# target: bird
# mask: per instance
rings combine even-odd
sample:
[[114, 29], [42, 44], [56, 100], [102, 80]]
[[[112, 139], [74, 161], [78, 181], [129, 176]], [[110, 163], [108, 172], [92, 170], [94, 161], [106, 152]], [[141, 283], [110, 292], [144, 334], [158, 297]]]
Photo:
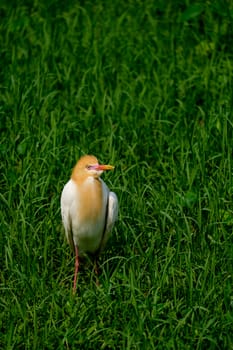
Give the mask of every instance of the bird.
[[72, 171], [70, 180], [65, 185], [62, 191], [61, 198], [61, 212], [62, 220], [67, 240], [75, 254], [75, 266], [73, 286], [73, 293], [76, 293], [77, 283], [77, 279], [79, 267], [79, 258], [89, 254], [93, 255], [97, 257], [103, 250], [107, 242], [113, 227], [118, 217], [118, 199], [116, 194], [110, 190], [100, 176], [104, 171], [113, 170], [115, 166], [99, 164], [98, 159], [92, 155], [83, 155], [77, 162]]

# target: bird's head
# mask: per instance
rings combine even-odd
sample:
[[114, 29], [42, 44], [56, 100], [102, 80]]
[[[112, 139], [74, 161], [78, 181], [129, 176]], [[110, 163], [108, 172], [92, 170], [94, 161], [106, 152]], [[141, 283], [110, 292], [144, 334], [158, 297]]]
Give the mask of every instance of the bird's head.
[[109, 165], [105, 165], [99, 164], [99, 163], [96, 157], [91, 155], [85, 155], [80, 158], [73, 170], [73, 171], [72, 175], [80, 177], [81, 176], [87, 177], [88, 176], [99, 177], [102, 173], [102, 172], [106, 170], [110, 170], [114, 169], [114, 166]]

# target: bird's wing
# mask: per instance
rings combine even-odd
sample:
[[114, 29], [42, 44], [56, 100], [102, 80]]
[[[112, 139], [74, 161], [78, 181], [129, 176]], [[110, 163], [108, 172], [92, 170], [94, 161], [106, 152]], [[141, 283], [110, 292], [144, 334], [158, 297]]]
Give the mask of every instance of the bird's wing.
[[65, 231], [65, 234], [68, 242], [72, 250], [74, 251], [74, 245], [72, 229], [72, 224], [71, 219], [69, 214], [69, 210], [62, 210], [62, 219]]
[[112, 229], [118, 217], [118, 200], [116, 194], [113, 192], [109, 192], [108, 199], [107, 211], [106, 216], [106, 223], [105, 230], [101, 244], [101, 250], [103, 249], [110, 235]]
[[70, 214], [71, 203], [72, 203], [73, 198], [72, 184], [70, 180], [65, 186], [62, 192], [61, 199], [61, 213], [63, 225], [65, 230], [65, 234], [68, 242], [73, 250], [74, 250], [74, 245], [72, 229], [72, 222]]

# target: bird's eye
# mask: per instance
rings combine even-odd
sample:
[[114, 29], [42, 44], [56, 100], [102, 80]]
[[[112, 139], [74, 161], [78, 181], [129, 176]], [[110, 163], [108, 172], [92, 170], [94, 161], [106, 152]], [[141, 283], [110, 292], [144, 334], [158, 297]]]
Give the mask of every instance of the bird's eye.
[[86, 168], [87, 170], [91, 170], [91, 165], [87, 165]]

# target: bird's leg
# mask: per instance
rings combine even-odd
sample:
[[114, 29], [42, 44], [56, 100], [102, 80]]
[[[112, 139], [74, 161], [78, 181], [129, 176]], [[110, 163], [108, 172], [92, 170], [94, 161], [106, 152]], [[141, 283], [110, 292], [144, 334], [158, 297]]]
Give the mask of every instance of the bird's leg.
[[74, 279], [73, 290], [73, 294], [75, 294], [77, 285], [77, 278], [79, 266], [79, 261], [78, 248], [76, 244], [75, 245], [75, 266]]
[[94, 263], [94, 269], [96, 276], [96, 285], [99, 286], [100, 285], [98, 275], [99, 275], [98, 262], [98, 257], [96, 257]]
[[98, 276], [99, 272], [98, 267], [98, 259], [96, 256], [94, 263], [94, 271], [97, 276]]

